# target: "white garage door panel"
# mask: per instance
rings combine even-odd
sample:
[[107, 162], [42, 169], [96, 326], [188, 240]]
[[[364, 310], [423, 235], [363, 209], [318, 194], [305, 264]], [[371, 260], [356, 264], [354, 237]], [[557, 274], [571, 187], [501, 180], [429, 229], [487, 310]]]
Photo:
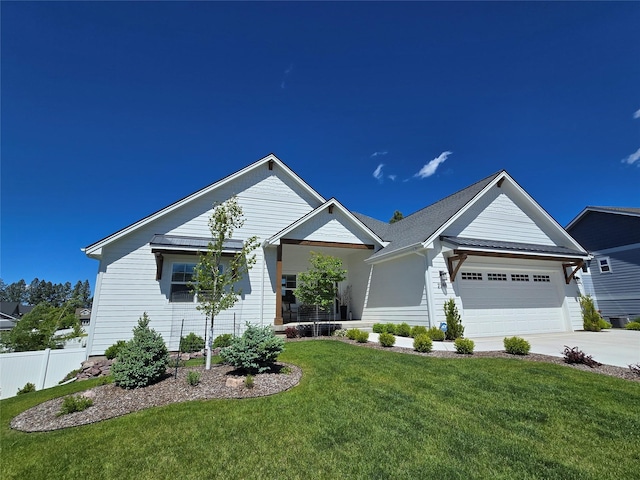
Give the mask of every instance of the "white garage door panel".
[[[461, 297], [463, 306], [462, 319], [465, 330], [465, 336], [485, 336], [516, 335], [530, 333], [561, 332], [565, 330], [560, 291], [552, 272], [542, 272], [543, 275], [548, 275], [551, 282], [533, 282], [533, 274], [540, 275], [541, 273], [522, 270], [517, 273], [529, 275], [529, 282], [511, 280], [511, 273], [495, 269], [490, 270], [470, 268], [462, 271], [482, 273], [482, 280], [460, 280]], [[507, 281], [489, 281], [486, 273], [506, 273]]]

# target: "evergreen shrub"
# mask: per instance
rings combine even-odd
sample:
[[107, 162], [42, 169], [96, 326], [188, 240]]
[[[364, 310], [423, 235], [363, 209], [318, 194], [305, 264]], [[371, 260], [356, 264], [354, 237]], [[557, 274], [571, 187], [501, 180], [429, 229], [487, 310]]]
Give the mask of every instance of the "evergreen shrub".
[[384, 347], [390, 347], [394, 346], [396, 340], [395, 336], [389, 333], [382, 333], [380, 334], [379, 335], [379, 343]]
[[105, 350], [105, 355], [107, 359], [111, 360], [116, 358], [118, 354], [125, 346], [127, 342], [123, 340], [118, 340], [117, 342], [109, 347]]
[[201, 337], [197, 335], [193, 332], [190, 332], [186, 337], [182, 337], [180, 341], [180, 351], [186, 353], [190, 353], [200, 351], [204, 349], [205, 345], [205, 340]]
[[601, 331], [601, 326], [600, 321], [603, 319], [597, 311], [595, 307], [594, 301], [590, 295], [583, 296], [581, 295], [579, 299], [583, 320], [583, 327], [585, 331]]
[[420, 334], [414, 338], [413, 345], [414, 349], [419, 352], [424, 353], [428, 353], [432, 351], [432, 340], [428, 334]]
[[216, 337], [213, 342], [212, 347], [213, 348], [222, 348], [229, 347], [231, 344], [234, 335], [226, 333], [228, 334], [222, 334]]
[[416, 325], [411, 328], [411, 337], [415, 338], [418, 335], [422, 334], [426, 334], [428, 331], [426, 327], [421, 325]]
[[365, 331], [359, 330], [356, 336], [355, 341], [359, 343], [367, 343], [368, 341], [369, 333]]
[[467, 339], [460, 337], [455, 339], [454, 344], [455, 349], [458, 354], [466, 354], [470, 355], [473, 354], [475, 344], [472, 339]]
[[426, 332], [433, 341], [444, 341], [445, 339], [445, 332], [443, 332], [440, 328], [433, 326]]
[[149, 318], [145, 312], [138, 322], [138, 326], [133, 329], [133, 338], [121, 349], [111, 370], [116, 385], [127, 389], [144, 387], [162, 378], [166, 371], [169, 360], [169, 355], [162, 336], [149, 327]]
[[243, 370], [251, 374], [262, 373], [272, 370], [278, 356], [284, 350], [284, 339], [276, 337], [271, 327], [267, 326], [262, 327], [246, 323], [247, 328], [241, 337], [234, 337], [231, 342], [230, 346], [224, 348], [219, 352], [224, 362]]
[[402, 337], [410, 337], [411, 335], [411, 326], [410, 326], [405, 322], [396, 325], [395, 331], [395, 334]]
[[447, 340], [454, 340], [458, 338], [463, 336], [464, 332], [464, 328], [461, 322], [461, 318], [456, 305], [454, 299], [449, 299], [444, 305], [445, 317], [446, 315], [447, 330], [445, 334]]
[[516, 336], [512, 337], [505, 337], [503, 341], [506, 352], [510, 354], [517, 355], [528, 355], [530, 348], [530, 343], [524, 339]]

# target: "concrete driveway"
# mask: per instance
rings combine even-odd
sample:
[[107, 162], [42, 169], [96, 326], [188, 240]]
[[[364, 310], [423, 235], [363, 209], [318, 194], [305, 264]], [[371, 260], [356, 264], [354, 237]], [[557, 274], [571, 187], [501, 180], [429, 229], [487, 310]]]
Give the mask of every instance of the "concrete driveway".
[[[621, 329], [610, 329], [599, 332], [578, 331], [574, 332], [522, 335], [518, 335], [531, 343], [531, 353], [536, 353], [562, 357], [564, 346], [577, 347], [586, 354], [592, 356], [594, 360], [604, 364], [626, 367], [630, 364], [640, 363], [640, 332]], [[475, 343], [475, 351], [500, 351], [504, 350], [503, 340], [504, 336], [496, 337], [471, 338]], [[452, 342], [433, 342], [434, 350], [446, 350], [455, 351]], [[396, 346], [412, 348], [413, 339], [409, 338], [396, 337]], [[378, 342], [378, 334], [370, 333], [370, 341]]]

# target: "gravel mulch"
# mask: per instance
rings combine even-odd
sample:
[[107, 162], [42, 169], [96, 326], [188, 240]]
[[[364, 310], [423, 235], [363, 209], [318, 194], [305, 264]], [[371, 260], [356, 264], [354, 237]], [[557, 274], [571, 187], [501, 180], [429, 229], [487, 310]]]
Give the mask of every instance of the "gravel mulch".
[[[213, 367], [208, 371], [202, 367], [180, 368], [176, 379], [169, 375], [164, 379], [147, 387], [127, 390], [111, 384], [96, 387], [78, 394], [90, 397], [93, 401], [93, 405], [84, 411], [58, 416], [64, 397], [53, 399], [38, 405], [16, 416], [11, 422], [11, 427], [25, 432], [48, 431], [93, 423], [149, 408], [186, 401], [226, 398], [244, 398], [266, 396], [287, 390], [297, 385], [302, 377], [302, 370], [294, 365], [278, 363], [279, 367], [290, 367], [291, 373], [267, 373], [254, 375], [254, 388], [247, 388], [243, 383], [238, 386], [227, 386], [227, 379], [239, 379], [242, 383], [245, 377], [237, 375], [233, 367], [221, 365]], [[196, 371], [201, 373], [200, 383], [196, 386], [190, 386], [187, 382], [186, 378], [189, 371]]]

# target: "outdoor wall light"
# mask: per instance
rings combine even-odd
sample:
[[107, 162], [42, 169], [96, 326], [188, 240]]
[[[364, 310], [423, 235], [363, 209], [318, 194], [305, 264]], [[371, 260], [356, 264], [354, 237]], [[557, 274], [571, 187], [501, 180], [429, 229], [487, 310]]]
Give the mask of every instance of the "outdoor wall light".
[[439, 271], [440, 281], [442, 287], [445, 287], [447, 282], [447, 273], [448, 272], [440, 270], [442, 271]]

